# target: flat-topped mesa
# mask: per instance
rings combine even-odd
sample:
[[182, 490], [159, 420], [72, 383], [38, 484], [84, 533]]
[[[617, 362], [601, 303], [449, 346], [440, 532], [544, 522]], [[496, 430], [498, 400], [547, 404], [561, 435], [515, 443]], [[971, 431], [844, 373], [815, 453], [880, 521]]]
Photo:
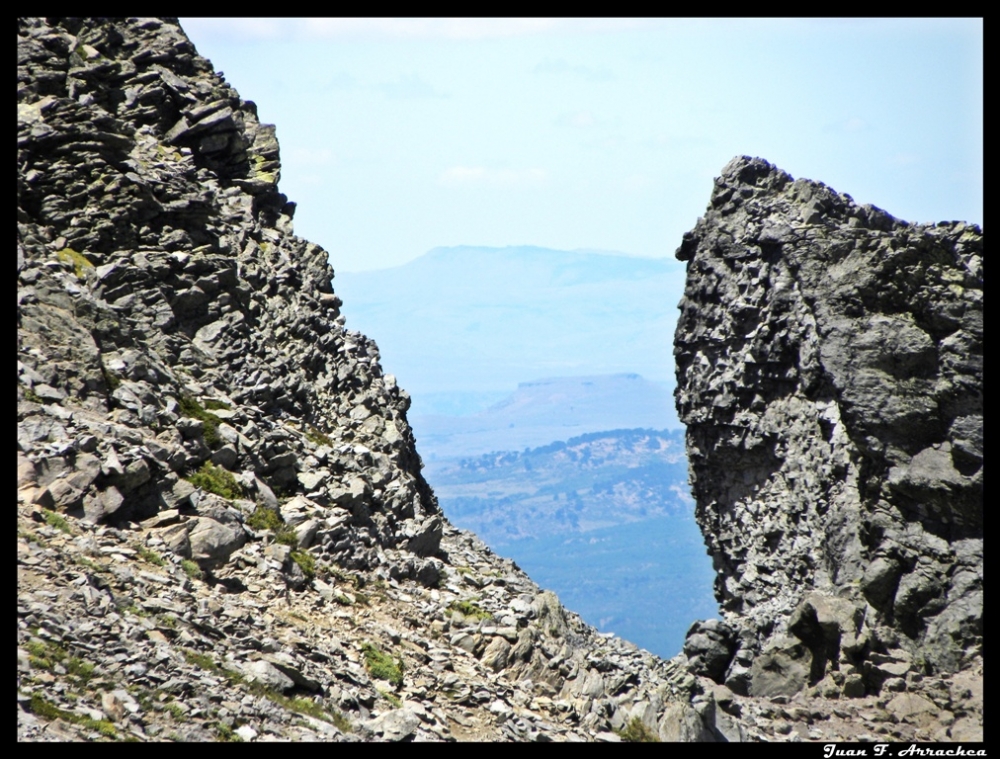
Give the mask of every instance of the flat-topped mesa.
[[[757, 695], [790, 693], [830, 677], [847, 692], [878, 692], [888, 679], [910, 672], [956, 671], [982, 652], [982, 230], [966, 223], [910, 224], [819, 183], [794, 178], [760, 158], [738, 157], [729, 162], [716, 182], [707, 212], [685, 236], [676, 256], [689, 264], [675, 340], [678, 412], [685, 425], [696, 514], [717, 570], [716, 591], [730, 628], [712, 632], [734, 656], [712, 673], [735, 689]], [[695, 670], [708, 645], [703, 630], [685, 646]]]

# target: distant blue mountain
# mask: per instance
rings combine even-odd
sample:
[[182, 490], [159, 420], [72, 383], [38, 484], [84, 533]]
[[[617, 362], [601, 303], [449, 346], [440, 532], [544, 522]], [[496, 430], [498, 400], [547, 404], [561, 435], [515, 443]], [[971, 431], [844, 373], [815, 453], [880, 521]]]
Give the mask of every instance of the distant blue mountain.
[[[671, 259], [648, 259], [596, 251], [562, 251], [528, 246], [496, 248], [462, 246], [436, 249], [402, 266], [376, 271], [338, 273], [333, 285], [343, 299], [348, 328], [360, 330], [378, 342], [383, 365], [414, 398], [412, 415], [463, 413], [483, 409], [531, 377], [638, 373], [651, 381], [673, 383], [672, 336], [684, 280], [684, 264]], [[641, 426], [664, 426], [652, 420]]]
[[629, 428], [681, 429], [667, 384], [651, 382], [636, 374], [550, 378], [520, 383], [516, 391], [480, 413], [462, 416], [410, 414], [410, 421], [417, 438], [418, 449], [425, 461], [441, 457], [470, 456], [500, 450], [518, 450], [597, 431]]
[[384, 270], [338, 274], [334, 286], [344, 301], [348, 328], [360, 330], [378, 343], [383, 365], [413, 397], [409, 417], [425, 467], [424, 472], [448, 517], [457, 525], [476, 530], [495, 550], [516, 560], [544, 586], [556, 590], [565, 604], [604, 631], [611, 630], [662, 656], [676, 655], [690, 622], [719, 613], [711, 590], [713, 571], [692, 513], [681, 427], [674, 408], [672, 338], [685, 278], [684, 264], [670, 259], [646, 259], [599, 251], [563, 251], [527, 246], [498, 248], [464, 247], [438, 248], [402, 266]]

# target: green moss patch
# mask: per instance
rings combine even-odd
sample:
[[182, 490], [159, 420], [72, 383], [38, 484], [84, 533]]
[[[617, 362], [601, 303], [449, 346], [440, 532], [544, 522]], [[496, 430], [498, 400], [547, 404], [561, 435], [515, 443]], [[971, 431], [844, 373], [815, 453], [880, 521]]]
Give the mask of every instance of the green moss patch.
[[82, 254], [68, 247], [56, 252], [56, 254], [60, 261], [72, 264], [76, 275], [80, 279], [84, 278], [88, 269], [94, 269], [94, 264]]

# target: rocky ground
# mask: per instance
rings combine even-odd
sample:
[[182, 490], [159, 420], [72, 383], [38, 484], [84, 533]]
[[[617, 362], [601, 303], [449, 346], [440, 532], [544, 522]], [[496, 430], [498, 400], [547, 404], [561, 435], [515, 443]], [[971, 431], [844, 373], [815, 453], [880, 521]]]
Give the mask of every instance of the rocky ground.
[[[627, 729], [636, 717], [652, 736], [672, 740], [711, 739], [785, 741], [969, 741], [982, 739], [982, 665], [950, 678], [908, 676], [898, 690], [880, 696], [844, 697], [837, 688], [817, 687], [791, 696], [747, 697], [686, 671], [684, 656], [667, 663], [614, 637], [598, 636], [506, 560], [494, 555], [471, 533], [448, 528], [442, 540], [446, 563], [436, 589], [382, 572], [350, 572], [319, 559], [315, 576], [298, 590], [290, 590], [288, 547], [266, 529], [255, 535], [217, 572], [203, 573], [168, 550], [163, 535], [180, 516], [117, 528], [55, 518], [54, 513], [22, 504], [18, 521], [18, 730], [20, 740], [416, 740], [617, 741], [645, 734]], [[368, 659], [365, 651], [377, 651], [389, 659]]]
[[162, 514], [147, 524], [98, 526], [25, 505], [19, 515], [18, 618], [19, 737], [25, 740], [106, 738], [152, 740], [621, 740], [616, 733], [637, 716], [655, 733], [672, 723], [656, 716], [695, 683], [678, 662], [664, 662], [620, 640], [596, 634], [508, 561], [494, 555], [470, 533], [449, 528], [442, 540], [441, 576], [432, 587], [382, 571], [352, 573], [318, 556], [310, 577], [301, 578], [287, 546], [266, 529], [253, 534], [219, 571], [205, 572], [169, 551], [167, 534], [186, 517]]

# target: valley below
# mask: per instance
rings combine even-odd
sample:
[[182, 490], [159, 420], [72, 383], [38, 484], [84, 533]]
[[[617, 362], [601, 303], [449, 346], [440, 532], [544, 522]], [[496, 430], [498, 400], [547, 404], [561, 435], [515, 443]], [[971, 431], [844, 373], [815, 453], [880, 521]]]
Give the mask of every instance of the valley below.
[[693, 504], [688, 493], [682, 431], [631, 429], [592, 433], [522, 451], [499, 451], [468, 458], [434, 458], [423, 471], [434, 488], [444, 512], [453, 523], [476, 533], [499, 554], [512, 558], [543, 586], [556, 592], [564, 604], [603, 632], [613, 632], [666, 659], [678, 653], [692, 621], [719, 615], [712, 596], [713, 573], [701, 534], [693, 518]]

